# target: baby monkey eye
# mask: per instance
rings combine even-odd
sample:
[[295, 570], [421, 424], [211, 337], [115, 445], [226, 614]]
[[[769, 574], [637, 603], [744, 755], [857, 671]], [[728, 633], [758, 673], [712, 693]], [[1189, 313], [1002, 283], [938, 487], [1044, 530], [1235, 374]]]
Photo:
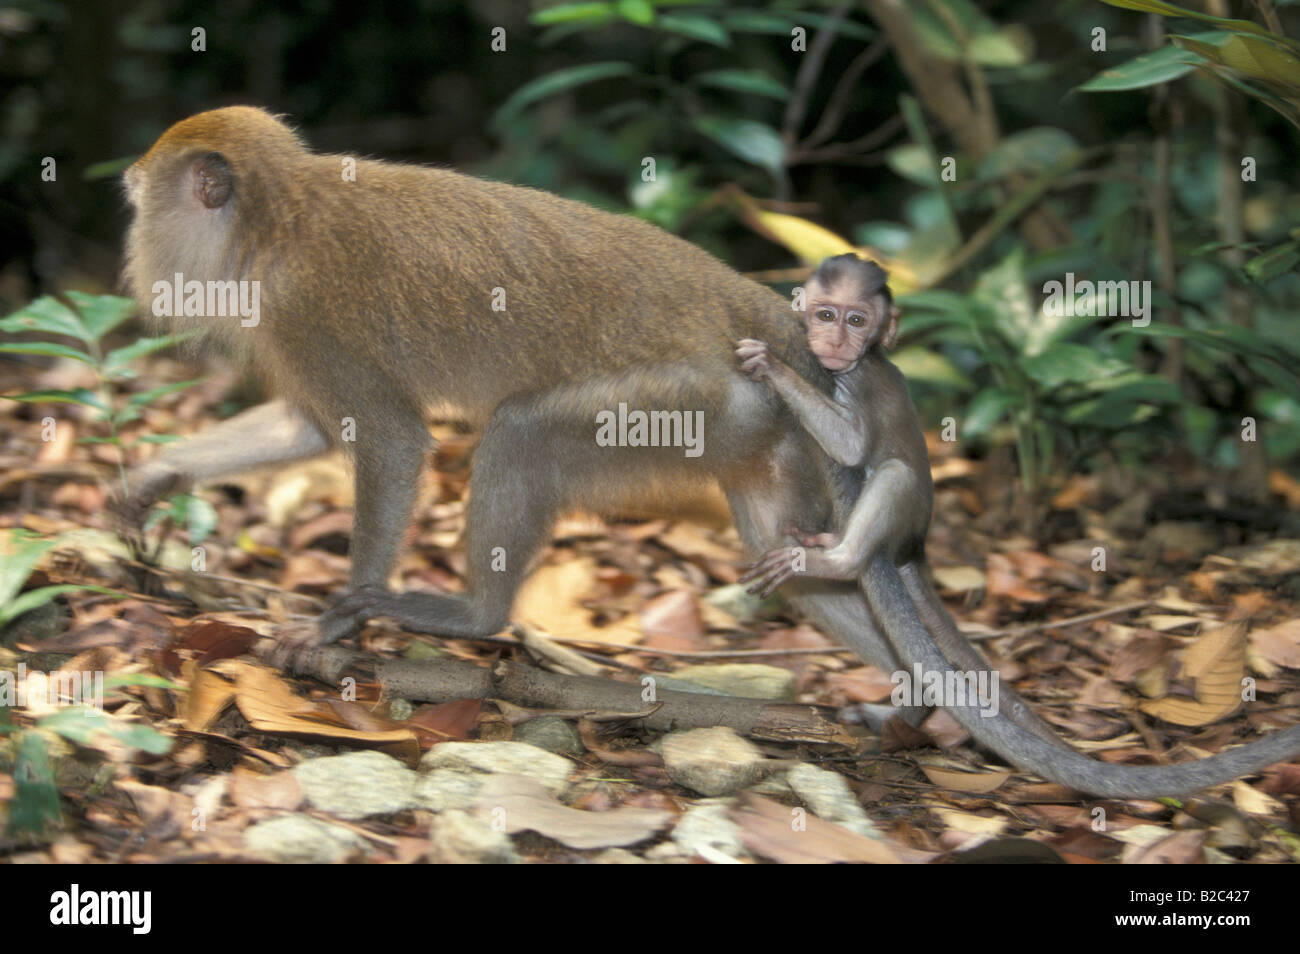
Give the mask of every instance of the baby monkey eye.
[[831, 310], [823, 308], [816, 311], [816, 317], [823, 321], [833, 321], [835, 316]]
[[862, 326], [865, 322], [865, 317], [863, 314], [854, 312], [848, 316], [847, 320], [850, 325], [857, 326]]

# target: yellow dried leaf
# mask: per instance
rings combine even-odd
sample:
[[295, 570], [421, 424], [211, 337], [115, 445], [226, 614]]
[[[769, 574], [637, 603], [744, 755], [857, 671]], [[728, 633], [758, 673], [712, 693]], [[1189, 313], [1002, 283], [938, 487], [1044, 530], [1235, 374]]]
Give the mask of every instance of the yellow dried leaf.
[[1001, 786], [1012, 774], [1011, 770], [975, 773], [921, 765], [922, 771], [932, 783], [948, 790], [980, 794], [990, 792]]
[[1247, 625], [1239, 623], [1220, 627], [1206, 632], [1186, 649], [1176, 654], [1183, 664], [1183, 674], [1194, 682], [1194, 699], [1172, 696], [1141, 703], [1139, 708], [1144, 712], [1175, 724], [1193, 726], [1205, 725], [1222, 719], [1236, 710], [1241, 702], [1241, 681], [1245, 674]]

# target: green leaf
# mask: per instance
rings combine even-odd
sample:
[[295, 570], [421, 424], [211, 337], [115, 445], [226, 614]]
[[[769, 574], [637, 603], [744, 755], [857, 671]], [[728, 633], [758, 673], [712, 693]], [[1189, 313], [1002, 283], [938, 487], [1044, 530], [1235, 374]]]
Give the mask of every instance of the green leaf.
[[81, 177], [85, 181], [94, 181], [104, 179], [116, 178], [138, 159], [140, 155], [132, 155], [93, 163], [86, 167]]
[[780, 174], [784, 166], [785, 146], [779, 134], [769, 126], [753, 120], [703, 116], [696, 116], [692, 122], [697, 130], [745, 161], [765, 169], [775, 176]]
[[1005, 27], [992, 34], [981, 34], [972, 37], [969, 42], [968, 51], [972, 59], [980, 65], [991, 68], [1006, 68], [1022, 66], [1030, 61], [1030, 52], [1022, 31], [1012, 27]]
[[45, 730], [54, 732], [80, 745], [93, 745], [95, 734], [105, 733], [129, 748], [143, 751], [157, 756], [169, 752], [175, 741], [149, 726], [126, 722], [101, 710], [80, 706], [63, 707], [50, 715], [39, 719], [37, 725]]
[[[836, 36], [841, 38], [869, 42], [875, 39], [878, 34], [876, 29], [853, 20], [846, 18], [836, 23]], [[814, 28], [818, 30], [824, 29], [834, 22], [834, 18], [827, 15], [801, 11], [797, 12], [791, 11], [790, 18], [794, 23]], [[789, 34], [788, 26], [785, 32]]]
[[1024, 404], [1022, 396], [1010, 390], [999, 388], [988, 388], [978, 394], [971, 400], [962, 419], [961, 434], [966, 438], [981, 437], [991, 432], [1006, 416], [1008, 411]]
[[972, 382], [948, 359], [939, 353], [924, 347], [915, 346], [901, 349], [889, 357], [909, 380], [921, 381], [929, 384], [961, 391], [966, 391], [972, 387]]
[[965, 321], [969, 320], [970, 305], [966, 297], [958, 293], [937, 289], [930, 289], [910, 293], [898, 299], [898, 303], [905, 313], [913, 309], [926, 309], [951, 313]]
[[1264, 284], [1284, 274], [1294, 271], [1300, 263], [1300, 240], [1284, 243], [1254, 257], [1241, 266], [1243, 271], [1254, 283]]
[[51, 342], [38, 342], [6, 343], [0, 345], [0, 352], [20, 354], [33, 354], [73, 359], [93, 366], [95, 362], [91, 356], [75, 348]]
[[1252, 21], [1220, 18], [1159, 0], [1103, 0], [1106, 4], [1120, 8], [1172, 17], [1184, 17], [1213, 23], [1230, 30], [1264, 34], [1269, 34], [1268, 30]]
[[1300, 93], [1300, 58], [1270, 42], [1257, 37], [1233, 34], [1218, 48], [1189, 36], [1172, 36], [1172, 42], [1205, 58], [1237, 72], [1246, 77], [1271, 84], [1292, 95]]
[[1079, 153], [1079, 145], [1072, 135], [1061, 129], [1054, 127], [1034, 127], [1006, 136], [979, 164], [976, 175], [977, 181], [988, 181], [1002, 178], [1014, 172], [1025, 171], [1043, 172]]
[[636, 72], [629, 63], [618, 61], [608, 61], [587, 64], [557, 70], [529, 82], [517, 89], [496, 112], [492, 120], [493, 127], [500, 130], [516, 117], [525, 106], [573, 88], [590, 83], [613, 78], [629, 76]]
[[977, 280], [972, 295], [975, 302], [986, 306], [993, 327], [1007, 343], [1023, 354], [1035, 354], [1043, 349], [1056, 331], [1056, 325], [1069, 319], [1062, 319], [1057, 322], [1045, 317], [1029, 293], [1025, 274], [1023, 246], [1016, 246], [1000, 263], [984, 271]]
[[40, 538], [25, 530], [13, 529], [0, 538], [0, 613], [19, 592], [39, 561], [42, 555], [57, 545], [57, 540]]
[[174, 691], [188, 691], [189, 687], [160, 676], [142, 672], [118, 674], [107, 676], [104, 681], [104, 687], [107, 691], [127, 686], [141, 686], [166, 689]]
[[183, 439], [179, 435], [163, 434], [142, 435], [135, 443], [150, 444], [167, 444], [174, 443]]
[[0, 607], [0, 626], [23, 614], [46, 604], [62, 595], [75, 592], [93, 592], [125, 598], [125, 594], [109, 588], [91, 585], [56, 584], [27, 591]]
[[136, 310], [136, 303], [131, 299], [113, 295], [92, 295], [77, 291], [68, 291], [67, 297], [77, 309], [87, 329], [96, 341], [133, 316]]
[[176, 522], [185, 525], [192, 545], [198, 544], [210, 536], [218, 521], [218, 516], [212, 505], [201, 497], [188, 494], [178, 494], [169, 498]]
[[[1155, 51], [1141, 55], [1119, 66], [1104, 70], [1075, 89], [1084, 92], [1111, 92], [1141, 89], [1176, 79], [1194, 70], [1196, 66], [1204, 61], [1199, 55], [1173, 45], [1166, 45]], [[1225, 41], [1231, 34], [1221, 31], [1211, 31], [1193, 35], [1194, 39], [1217, 45]]]
[[791, 94], [788, 88], [762, 71], [755, 69], [720, 69], [703, 72], [695, 75], [692, 80], [698, 84], [768, 97], [782, 102]]
[[793, 23], [790, 18], [774, 12], [734, 10], [722, 13], [721, 21], [729, 31], [739, 32], [789, 36]]
[[153, 388], [133, 395], [128, 400], [128, 405], [138, 407], [146, 406], [160, 397], [186, 389], [200, 383], [203, 379], [193, 379], [186, 381], [178, 382]]
[[9, 805], [7, 832], [40, 835], [47, 827], [59, 823], [61, 816], [58, 792], [54, 782], [54, 774], [44, 739], [39, 732], [25, 731], [19, 735], [12, 776], [15, 788], [13, 798]]
[[592, 26], [600, 26], [615, 18], [615, 4], [606, 2], [581, 2], [561, 4], [534, 12], [530, 18], [530, 22], [539, 26], [572, 23], [579, 23]]
[[655, 20], [655, 8], [648, 0], [617, 0], [615, 6], [618, 14], [627, 21], [644, 26], [652, 24]]
[[1067, 383], [1084, 383], [1119, 374], [1129, 370], [1129, 366], [1122, 361], [1098, 354], [1095, 350], [1083, 345], [1067, 342], [1059, 342], [1034, 355], [1025, 357], [1021, 365], [1023, 371], [1045, 389], [1053, 389]]
[[1075, 425], [1119, 429], [1143, 422], [1159, 415], [1160, 409], [1154, 404], [1173, 405], [1182, 403], [1182, 397], [1177, 388], [1169, 382], [1154, 376], [1144, 375], [1112, 387], [1099, 397], [1077, 402], [1067, 408], [1062, 416], [1065, 421]]
[[909, 9], [916, 34], [931, 53], [950, 62], [960, 62], [968, 58], [984, 66], [995, 67], [1021, 66], [1028, 62], [1028, 50], [1021, 30], [1000, 26], [968, 0], [931, 0], [931, 2], [911, 5]]
[[72, 403], [91, 407], [108, 414], [108, 409], [102, 402], [99, 396], [94, 392], [84, 388], [72, 390], [52, 389], [48, 390], [27, 392], [11, 395], [1, 396], [21, 403]]
[[133, 405], [128, 403], [111, 415], [111, 419], [114, 424], [118, 426], [138, 420], [142, 417], [141, 407], [137, 405]]
[[1185, 398], [1179, 388], [1170, 381], [1159, 376], [1130, 370], [1129, 372], [1093, 381], [1086, 382], [1087, 389], [1130, 400], [1169, 404], [1182, 404]]
[[77, 338], [88, 343], [93, 343], [93, 338], [77, 313], [53, 296], [44, 296], [0, 320], [0, 330], [11, 332], [38, 331], [50, 334], [58, 334]]
[[167, 348], [193, 336], [187, 333], [142, 338], [133, 343], [111, 351], [104, 357], [104, 373], [111, 374], [124, 368], [132, 362], [144, 356]]
[[886, 154], [886, 161], [891, 170], [903, 178], [921, 186], [932, 187], [940, 182], [938, 166], [935, 162], [930, 152], [925, 146], [913, 142], [891, 148]]
[[730, 47], [731, 41], [727, 30], [716, 21], [705, 16], [682, 14], [660, 14], [654, 24], [655, 28], [662, 31], [675, 33], [689, 38], [725, 48]]

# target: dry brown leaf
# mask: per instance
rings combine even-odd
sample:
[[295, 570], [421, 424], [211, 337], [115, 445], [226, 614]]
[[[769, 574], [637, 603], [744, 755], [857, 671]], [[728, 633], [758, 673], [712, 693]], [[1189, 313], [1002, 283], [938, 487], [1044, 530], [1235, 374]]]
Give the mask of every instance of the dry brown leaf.
[[278, 584], [285, 590], [296, 591], [301, 589], [314, 590], [330, 590], [340, 584], [347, 577], [346, 560], [338, 555], [314, 550], [290, 555]]
[[530, 829], [578, 850], [625, 846], [646, 840], [668, 825], [675, 817], [673, 812], [631, 807], [619, 807], [603, 812], [584, 811], [568, 807], [555, 800], [537, 780], [521, 775], [498, 774], [489, 776], [480, 787], [476, 802], [476, 814], [487, 820], [502, 819], [508, 834]]
[[1005, 816], [982, 816], [940, 805], [934, 804], [929, 807], [940, 817], [947, 828], [968, 834], [990, 836], [1001, 834], [1008, 826], [1010, 819]]
[[683, 557], [701, 559], [706, 563], [715, 562], [733, 564], [740, 560], [742, 555], [738, 549], [720, 544], [699, 527], [689, 522], [679, 521], [670, 525], [668, 529], [658, 536], [657, 541]]
[[1167, 614], [1151, 614], [1138, 619], [1141, 625], [1160, 632], [1168, 632], [1189, 626], [1195, 628], [1208, 624], [1212, 625], [1215, 621], [1192, 616]]
[[1284, 496], [1290, 509], [1300, 509], [1300, 481], [1296, 480], [1279, 468], [1274, 468], [1269, 471], [1268, 478], [1268, 488], [1272, 493]]
[[[420, 749], [415, 733], [409, 729], [364, 730], [347, 727], [329, 705], [310, 701], [297, 695], [292, 686], [274, 669], [241, 659], [230, 659], [221, 661], [198, 675], [219, 675], [233, 680], [234, 699], [244, 717], [253, 728], [261, 732], [307, 734], [333, 739], [376, 744], [396, 757], [412, 761], [418, 757]], [[203, 711], [211, 710], [208, 704]]]
[[1266, 629], [1251, 631], [1250, 640], [1252, 649], [1268, 662], [1291, 669], [1300, 669], [1300, 619], [1294, 619]]
[[228, 680], [213, 672], [206, 670], [197, 670], [189, 681], [189, 691], [185, 696], [183, 724], [189, 730], [206, 731], [216, 722], [222, 711], [235, 699], [235, 685]]
[[278, 771], [265, 776], [243, 766], [236, 766], [230, 776], [227, 793], [232, 803], [242, 809], [271, 809], [291, 811], [297, 808], [303, 801], [303, 794], [300, 785], [291, 771]]
[[1130, 843], [1126, 846], [1121, 859], [1123, 864], [1195, 864], [1204, 861], [1204, 847], [1210, 833], [1204, 830], [1181, 831], [1170, 835], [1163, 829], [1158, 829], [1165, 836], [1157, 838], [1146, 844]]
[[1067, 481], [1065, 486], [1056, 494], [1051, 503], [1052, 509], [1063, 510], [1073, 510], [1096, 498], [1099, 487], [1099, 481], [1095, 475], [1073, 474]]
[[639, 611], [640, 628], [643, 635], [643, 644], [652, 648], [693, 650], [702, 648], [705, 626], [693, 592], [682, 589], [659, 594], [645, 603]]
[[1234, 712], [1241, 703], [1241, 681], [1245, 673], [1246, 624], [1229, 624], [1206, 632], [1186, 649], [1179, 652], [1184, 676], [1193, 681], [1195, 698], [1172, 696], [1140, 703], [1139, 709], [1173, 724], [1196, 726], [1212, 723]]
[[1003, 553], [990, 553], [987, 559], [987, 587], [989, 595], [1007, 597], [1021, 602], [1035, 604], [1047, 602], [1048, 596], [1025, 585], [1017, 566]]
[[1200, 614], [1208, 609], [1205, 605], [1197, 603], [1184, 599], [1173, 586], [1169, 586], [1164, 589], [1158, 597], [1154, 600], [1154, 604], [1164, 609], [1187, 614]]
[[597, 583], [596, 563], [591, 557], [579, 557], [559, 563], [542, 565], [524, 582], [515, 601], [513, 618], [558, 637], [581, 637], [585, 639], [622, 643], [639, 643], [641, 632], [636, 620], [630, 616], [600, 628], [593, 624], [590, 611], [580, 604]]
[[1013, 770], [975, 773], [922, 764], [921, 769], [933, 784], [954, 791], [982, 794], [995, 790], [1011, 777]]
[[1178, 643], [1171, 639], [1153, 630], [1136, 630], [1116, 651], [1108, 668], [1109, 677], [1121, 683], [1131, 681], [1144, 671], [1160, 666], [1165, 662], [1167, 653]]
[[889, 674], [873, 666], [859, 666], [844, 672], [828, 674], [825, 681], [832, 691], [841, 694], [843, 698], [849, 702], [878, 703], [890, 698], [895, 686]]
[[935, 579], [943, 590], [955, 592], [968, 592], [984, 588], [986, 581], [984, 572], [973, 566], [956, 566], [954, 567], [933, 567], [932, 571]]
[[[902, 851], [881, 840], [861, 835], [824, 820], [803, 809], [793, 809], [770, 800], [746, 793], [728, 815], [741, 827], [744, 844], [754, 853], [782, 863], [824, 863], [851, 862], [881, 864], [903, 863]], [[909, 860], [916, 860], [920, 853], [913, 853]]]
[[1240, 780], [1231, 783], [1233, 801], [1238, 810], [1244, 813], [1252, 815], [1271, 815], [1277, 813], [1282, 813], [1285, 809], [1285, 805], [1280, 801], [1261, 791], [1256, 787]]
[[1237, 562], [1242, 568], [1264, 574], [1279, 575], [1300, 572], [1300, 539], [1275, 539], [1259, 543], [1231, 549], [1228, 556]]
[[932, 480], [936, 485], [949, 480], [965, 478], [977, 473], [977, 468], [974, 462], [964, 457], [953, 457], [940, 463], [933, 464], [931, 468]]

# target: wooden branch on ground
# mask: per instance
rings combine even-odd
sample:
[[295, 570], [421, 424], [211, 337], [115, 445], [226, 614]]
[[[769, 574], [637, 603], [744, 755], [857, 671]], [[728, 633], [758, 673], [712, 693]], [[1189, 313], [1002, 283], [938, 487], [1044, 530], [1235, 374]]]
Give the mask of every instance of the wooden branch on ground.
[[[345, 676], [376, 679], [386, 695], [412, 700], [438, 703], [467, 698], [499, 698], [518, 705], [537, 708], [626, 712], [644, 710], [647, 703], [641, 683], [622, 683], [599, 677], [554, 674], [500, 659], [488, 667], [455, 660], [393, 660], [335, 647], [323, 647], [300, 654], [296, 671], [336, 686]], [[727, 725], [743, 735], [768, 741], [830, 744], [854, 749], [858, 742], [817, 706], [719, 695], [676, 691], [656, 687], [652, 701], [662, 705], [642, 720], [643, 726], [658, 731]], [[275, 643], [265, 639], [260, 649], [263, 656]]]

